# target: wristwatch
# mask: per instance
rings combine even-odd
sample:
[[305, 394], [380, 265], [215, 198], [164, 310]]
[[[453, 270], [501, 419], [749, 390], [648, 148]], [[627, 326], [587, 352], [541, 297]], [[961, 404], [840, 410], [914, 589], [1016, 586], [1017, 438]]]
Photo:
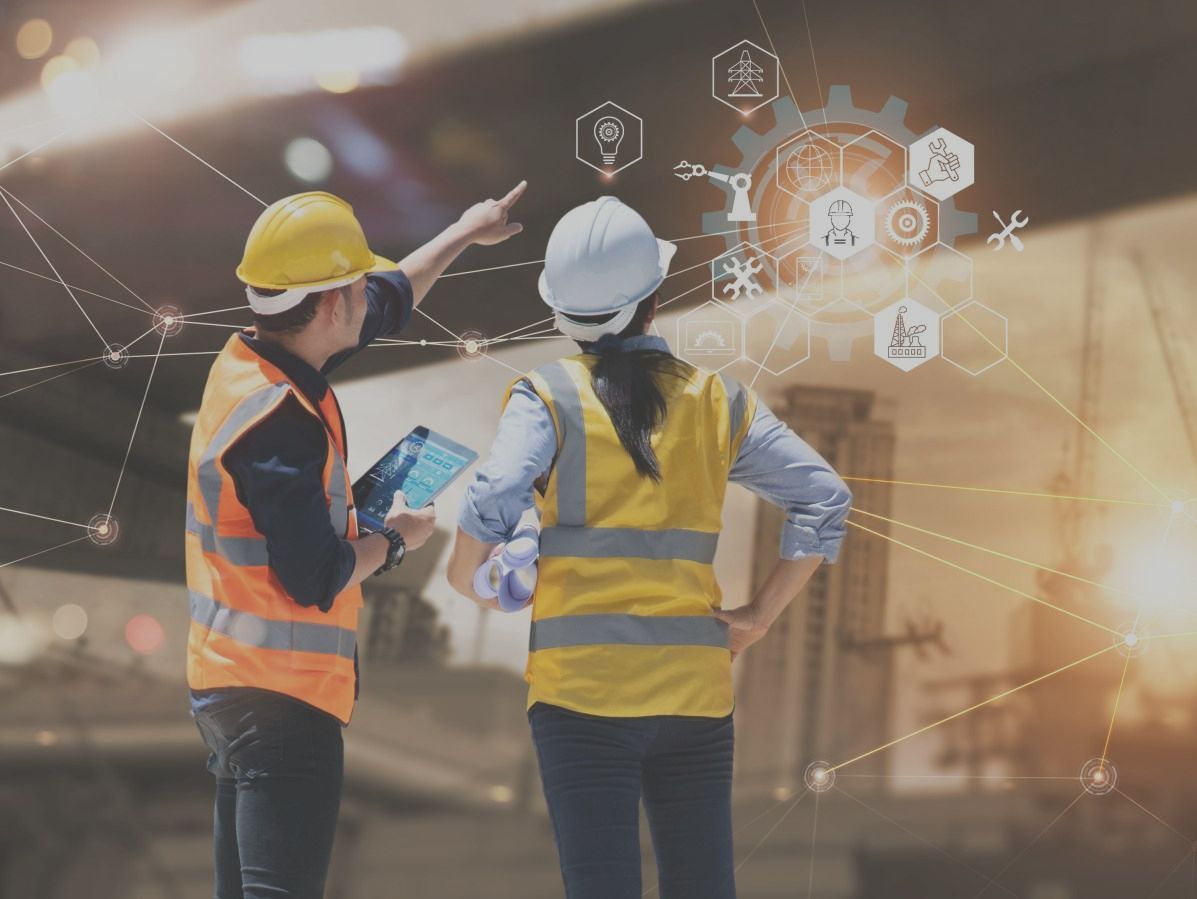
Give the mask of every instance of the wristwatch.
[[386, 537], [390, 544], [384, 564], [373, 573], [376, 576], [392, 569], [402, 562], [406, 553], [406, 545], [401, 533], [389, 527], [383, 527], [378, 533]]

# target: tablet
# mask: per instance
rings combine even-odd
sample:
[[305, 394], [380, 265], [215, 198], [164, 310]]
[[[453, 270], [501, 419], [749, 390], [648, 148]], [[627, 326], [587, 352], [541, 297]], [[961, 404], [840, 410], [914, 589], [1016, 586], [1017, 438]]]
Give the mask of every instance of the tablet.
[[353, 486], [353, 495], [360, 529], [379, 532], [392, 505], [395, 490], [403, 490], [409, 508], [418, 509], [428, 504], [478, 458], [478, 454], [469, 448], [425, 427], [416, 427], [376, 462]]

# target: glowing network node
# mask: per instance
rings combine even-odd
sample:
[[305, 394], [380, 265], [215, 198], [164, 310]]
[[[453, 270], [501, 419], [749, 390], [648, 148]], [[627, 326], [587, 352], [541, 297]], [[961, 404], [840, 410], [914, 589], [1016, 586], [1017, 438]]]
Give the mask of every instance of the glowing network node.
[[1083, 788], [1093, 796], [1104, 796], [1111, 792], [1115, 789], [1117, 781], [1117, 771], [1108, 759], [1094, 758], [1086, 762], [1081, 770], [1080, 777]]
[[166, 337], [174, 336], [180, 332], [184, 323], [184, 318], [181, 312], [177, 307], [170, 305], [161, 306], [155, 313], [154, 326], [156, 331]]
[[1127, 657], [1134, 657], [1140, 654], [1144, 648], [1144, 642], [1142, 630], [1135, 622], [1127, 622], [1118, 628], [1118, 632], [1113, 638], [1113, 642], [1119, 653]]
[[419, 342], [421, 347], [426, 347], [427, 345], [427, 339], [421, 339]]
[[97, 545], [110, 545], [118, 539], [120, 530], [117, 520], [106, 513], [98, 513], [88, 522], [89, 539]]
[[487, 340], [481, 332], [474, 330], [470, 330], [462, 333], [460, 342], [457, 348], [458, 355], [464, 359], [471, 360], [480, 358], [486, 355], [487, 347]]
[[102, 358], [106, 366], [113, 369], [120, 369], [125, 367], [129, 361], [130, 355], [127, 348], [115, 343], [108, 345]]
[[820, 793], [829, 791], [833, 787], [835, 780], [835, 771], [827, 762], [816, 761], [808, 765], [804, 774], [804, 779], [807, 786], [812, 792]]
[[1172, 512], [1177, 513], [1183, 512], [1184, 506], [1185, 504], [1183, 500], [1174, 500], [1170, 503]]

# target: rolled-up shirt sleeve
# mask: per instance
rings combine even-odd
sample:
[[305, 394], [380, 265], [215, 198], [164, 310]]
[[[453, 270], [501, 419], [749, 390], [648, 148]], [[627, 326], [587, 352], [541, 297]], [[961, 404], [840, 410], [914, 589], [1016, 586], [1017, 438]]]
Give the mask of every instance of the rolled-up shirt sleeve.
[[729, 480], [745, 487], [763, 499], [780, 507], [786, 512], [780, 540], [780, 556], [784, 559], [796, 559], [812, 555], [822, 555], [829, 564], [837, 559], [846, 531], [845, 521], [851, 508], [852, 494], [848, 487], [821, 455], [772, 413], [763, 403], [758, 401], [755, 413], [729, 475]]
[[457, 523], [465, 533], [480, 541], [493, 544], [507, 541], [515, 531], [524, 512], [533, 506], [533, 484], [550, 468], [557, 449], [556, 431], [551, 414], [544, 402], [524, 380], [514, 386], [499, 423], [498, 430], [486, 463], [477, 470], [473, 482], [468, 486]]

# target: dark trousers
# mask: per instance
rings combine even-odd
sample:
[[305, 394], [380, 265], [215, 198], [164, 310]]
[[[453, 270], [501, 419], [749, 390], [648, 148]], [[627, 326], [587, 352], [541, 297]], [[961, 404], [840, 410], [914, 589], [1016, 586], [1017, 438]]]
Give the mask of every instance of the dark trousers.
[[669, 715], [627, 718], [593, 716], [538, 702], [528, 712], [548, 808], [553, 826], [567, 899], [640, 899], [642, 894], [638, 804], [643, 796], [658, 865], [660, 899], [735, 899], [731, 806], [731, 791], [734, 736], [732, 716], [713, 718]]
[[322, 899], [338, 815], [343, 775], [342, 725], [336, 718], [287, 695], [249, 688], [221, 691], [196, 712], [196, 724], [210, 752], [208, 767], [216, 777], [214, 838], [217, 899]]

